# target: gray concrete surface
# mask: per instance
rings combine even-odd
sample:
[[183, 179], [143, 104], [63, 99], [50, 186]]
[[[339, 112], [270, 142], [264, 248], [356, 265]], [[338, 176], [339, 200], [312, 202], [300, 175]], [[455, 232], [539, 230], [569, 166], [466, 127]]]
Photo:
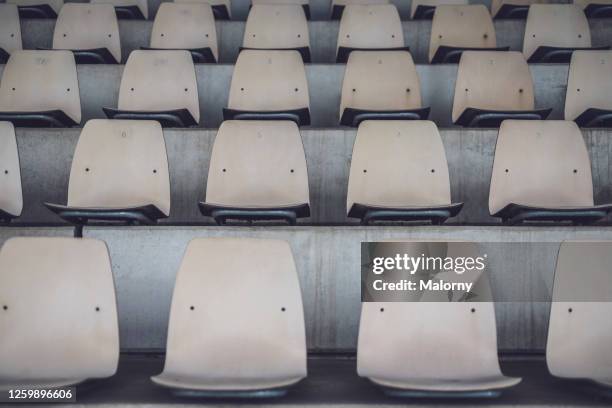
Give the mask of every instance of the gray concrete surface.
[[[500, 349], [511, 351], [542, 351], [545, 346], [549, 306], [545, 300], [550, 292], [559, 242], [568, 239], [612, 239], [612, 228], [528, 227], [325, 227], [150, 227], [104, 227], [86, 228], [84, 236], [105, 240], [111, 255], [117, 291], [120, 322], [121, 345], [123, 350], [156, 350], [164, 348], [167, 331], [167, 322], [176, 272], [188, 242], [195, 237], [250, 237], [284, 239], [290, 243], [295, 257], [303, 295], [309, 349], [315, 351], [355, 350], [360, 310], [360, 242], [387, 240], [472, 240], [481, 243], [482, 251], [489, 254], [489, 272], [495, 298], [502, 302], [496, 304], [497, 325]], [[1, 227], [0, 243], [12, 236], [70, 235], [69, 228], [21, 228]], [[502, 249], [493, 242], [515, 242]]]
[[[72, 157], [80, 131], [76, 129], [22, 129], [17, 129], [17, 139], [21, 162], [24, 197], [24, 212], [16, 223], [56, 223], [60, 220], [40, 204], [46, 201], [65, 204]], [[343, 224], [356, 222], [346, 217], [346, 196], [349, 170], [355, 134], [353, 129], [302, 129], [302, 134], [308, 166], [312, 216], [299, 222], [310, 224]], [[442, 129], [441, 133], [448, 159], [453, 201], [466, 203], [458, 217], [448, 222], [476, 224], [499, 222], [488, 214], [489, 185], [497, 134], [497, 130], [478, 130]], [[216, 130], [193, 129], [189, 130], [164, 130], [171, 178], [171, 216], [163, 223], [211, 223], [212, 219], [200, 216], [197, 206], [198, 201], [204, 198], [210, 156]], [[591, 157], [595, 199], [596, 203], [612, 202], [612, 146], [610, 129], [590, 130], [583, 129], [583, 133]]]

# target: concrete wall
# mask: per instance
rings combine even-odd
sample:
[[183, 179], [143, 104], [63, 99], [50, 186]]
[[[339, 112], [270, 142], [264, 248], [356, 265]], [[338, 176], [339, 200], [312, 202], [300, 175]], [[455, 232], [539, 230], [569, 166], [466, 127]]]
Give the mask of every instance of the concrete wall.
[[[124, 350], [164, 349], [167, 330], [167, 322], [175, 276], [187, 244], [192, 238], [225, 236], [285, 239], [290, 242], [295, 257], [302, 289], [306, 322], [308, 347], [312, 350], [354, 350], [356, 346], [360, 309], [360, 242], [365, 241], [414, 239], [425, 240], [470, 240], [481, 242], [483, 251], [489, 254], [489, 270], [495, 299], [520, 301], [496, 303], [496, 310], [499, 347], [503, 350], [522, 351], [542, 350], [545, 346], [549, 306], [543, 299], [549, 299], [559, 241], [567, 239], [612, 239], [612, 228], [602, 228], [440, 227], [401, 228], [361, 227], [311, 227], [243, 228], [198, 227], [114, 228], [86, 228], [85, 236], [103, 239], [109, 246], [117, 292], [120, 321], [121, 345]], [[70, 235], [71, 230], [64, 228], [48, 229], [14, 228], [2, 227], [0, 231], [0, 243], [12, 236]], [[491, 242], [515, 242], [524, 244], [507, 246], [508, 250], [491, 256]], [[539, 245], [533, 250], [532, 242], [549, 243]], [[533, 304], [523, 299], [539, 300]]]
[[[309, 25], [312, 59], [313, 63], [334, 63], [336, 56], [336, 44], [339, 26], [338, 22], [324, 21], [311, 21]], [[220, 63], [235, 63], [244, 34], [244, 22], [234, 21], [219, 21], [217, 25], [220, 59]], [[431, 28], [431, 21], [409, 21], [403, 23], [403, 28], [406, 45], [410, 47], [411, 52], [416, 63], [428, 63], [428, 51]], [[123, 57], [124, 63], [131, 51], [149, 45], [153, 21], [129, 21], [123, 20], [119, 23]], [[23, 41], [25, 49], [48, 48], [52, 46], [53, 29], [55, 24], [54, 20], [22, 20], [22, 29]], [[525, 26], [525, 20], [500, 20], [495, 22], [498, 46], [509, 46], [514, 50], [521, 51]], [[612, 26], [607, 19], [590, 19], [593, 45], [610, 45], [612, 41]]]
[[[24, 196], [24, 211], [17, 223], [56, 223], [60, 220], [40, 204], [45, 201], [65, 203], [71, 162], [80, 130], [38, 130], [18, 129], [17, 133], [22, 172]], [[343, 224], [356, 222], [346, 218], [346, 196], [348, 177], [355, 131], [338, 129], [334, 130], [301, 130], [308, 164], [312, 217], [302, 222], [310, 224]], [[458, 217], [449, 222], [477, 224], [499, 222], [488, 214], [488, 194], [497, 130], [441, 130], [448, 158], [453, 201], [465, 202], [465, 207]], [[196, 202], [203, 200], [211, 150], [216, 130], [166, 130], [165, 134], [171, 177], [171, 217], [163, 222], [175, 224], [188, 223], [209, 223], [213, 220], [200, 216]], [[612, 202], [612, 144], [609, 130], [585, 130], [583, 132], [592, 163], [595, 203]]]

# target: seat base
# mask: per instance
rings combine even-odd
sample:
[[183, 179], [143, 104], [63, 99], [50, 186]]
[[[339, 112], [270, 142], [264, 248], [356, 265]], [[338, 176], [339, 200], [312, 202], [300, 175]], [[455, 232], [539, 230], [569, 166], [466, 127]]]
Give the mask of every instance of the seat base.
[[418, 5], [412, 18], [414, 20], [429, 20], [433, 19], [433, 16], [435, 12], [435, 6], [427, 5]]
[[226, 5], [224, 4], [220, 4], [218, 5], [213, 5], [211, 6], [215, 20], [230, 20], [230, 14], [228, 9]]
[[116, 15], [118, 19], [131, 20], [146, 20], [146, 18], [139, 7], [135, 5], [129, 6], [115, 6]]
[[223, 108], [223, 116], [224, 120], [287, 120], [295, 122], [299, 126], [306, 126], [310, 125], [310, 113], [308, 108], [303, 108], [291, 110], [279, 111], [249, 111], [226, 108]]
[[191, 114], [188, 109], [181, 109], [155, 112], [137, 111], [129, 111], [103, 107], [103, 111], [109, 119], [147, 120], [154, 120], [160, 123], [162, 127], [176, 127], [178, 128], [193, 127], [198, 125], [198, 123]]
[[[97, 48], [99, 49], [79, 50], [67, 50], [73, 52], [75, 59], [76, 64], [116, 64], [120, 63], [118, 62], [107, 48]], [[37, 50], [56, 50], [53, 49], [38, 47]]]
[[0, 47], [0, 64], [5, 64], [8, 60], [10, 56], [10, 55], [7, 51]]
[[18, 6], [18, 11], [20, 19], [53, 19], [57, 18], [57, 14], [55, 10], [48, 4], [41, 4], [39, 5]]
[[360, 48], [342, 47], [342, 46], [338, 48], [336, 63], [347, 63], [349, 56], [352, 51], [405, 51], [409, 52], [409, 47], [384, 48]]
[[436, 391], [429, 391], [407, 390], [398, 389], [386, 387], [381, 387], [384, 394], [391, 397], [402, 398], [461, 398], [459, 399], [468, 398], [496, 398], [501, 396], [501, 391], [497, 390], [471, 391], [444, 392]]
[[463, 52], [466, 51], [509, 51], [510, 47], [483, 48], [469, 47], [456, 47], [446, 46], [440, 45], [437, 49], [432, 59], [431, 64], [448, 63], [458, 63]]
[[173, 390], [172, 393], [178, 397], [195, 398], [223, 398], [250, 399], [273, 398], [277, 398], [285, 396], [288, 391], [287, 387], [274, 389], [241, 391], [214, 391], [192, 390]]
[[42, 203], [50, 210], [68, 222], [77, 225], [83, 225], [88, 224], [92, 221], [147, 225], [155, 224], [159, 219], [168, 217], [154, 205], [147, 205], [135, 207], [117, 208], [106, 208], [74, 207], [61, 205], [50, 203]]
[[514, 386], [521, 382], [521, 378], [507, 377], [500, 375], [489, 378], [459, 379], [455, 381], [439, 381], [435, 380], [427, 381], [420, 379], [416, 379], [412, 382], [408, 381], [404, 381], [401, 385], [392, 383], [388, 381], [369, 378], [374, 384], [382, 389], [385, 394], [395, 397], [408, 398], [492, 398], [500, 396], [503, 389], [509, 388]]
[[310, 49], [309, 47], [285, 48], [257, 48], [243, 47], [239, 47], [239, 53], [243, 50], [265, 50], [270, 51], [274, 50], [283, 51], [292, 51], [290, 50], [298, 51], [302, 57], [302, 59], [305, 64], [311, 62], [311, 58]]
[[[188, 49], [186, 50], [190, 52], [194, 63], [217, 63], [216, 59], [210, 47], [204, 47], [206, 48]], [[158, 48], [144, 47], [140, 47], [141, 50], [162, 50], [166, 51], [171, 50], [178, 50], [180, 49]]]
[[49, 110], [51, 111], [31, 112], [0, 112], [0, 121], [5, 121], [12, 122], [15, 127], [41, 127], [62, 128], [78, 126], [79, 125], [61, 110]]
[[589, 207], [581, 207], [553, 208], [537, 207], [510, 203], [492, 216], [501, 218], [504, 224], [513, 225], [531, 221], [542, 222], [553, 222], [566, 221], [578, 225], [583, 225], [596, 222], [607, 216], [612, 210], [612, 204], [608, 204]]
[[366, 110], [350, 108], [345, 108], [342, 114], [340, 124], [346, 126], [358, 127], [361, 122], [365, 120], [425, 120], [428, 118], [430, 111], [430, 107], [410, 110], [400, 110], [380, 111]]
[[502, 121], [509, 119], [522, 120], [545, 120], [550, 114], [553, 109], [544, 109], [529, 111], [498, 111], [473, 108], [467, 107], [454, 124], [466, 127], [499, 127]]
[[578, 124], [579, 127], [612, 127], [612, 110], [607, 110], [592, 108], [586, 110], [581, 114], [573, 120]]
[[245, 220], [250, 222], [268, 220], [278, 220], [287, 222], [290, 225], [295, 225], [297, 218], [310, 217], [310, 208], [308, 203], [289, 206], [255, 208], [222, 206], [222, 205], [200, 202], [199, 208], [202, 215], [213, 217], [218, 225], [225, 225], [229, 219], [238, 220]]
[[431, 221], [432, 224], [439, 225], [445, 222], [448, 218], [456, 216], [461, 210], [464, 204], [462, 203], [453, 203], [448, 205], [444, 205], [425, 207], [387, 207], [367, 205], [367, 204], [354, 203], [351, 207], [348, 213], [348, 217], [353, 218], [361, 218], [361, 225], [367, 225], [372, 222], [378, 221], [407, 222]]
[[503, 4], [500, 8], [497, 13], [494, 17], [494, 19], [526, 19], [529, 9], [529, 5], [523, 5]]
[[610, 46], [593, 47], [589, 48], [590, 47], [567, 48], [561, 47], [540, 46], [536, 50], [528, 59], [527, 63], [570, 63], [572, 54], [575, 51], [584, 51], [582, 50], [591, 51], [606, 50], [610, 49]]
[[585, 7], [584, 11], [587, 18], [608, 18], [612, 17], [612, 4], [603, 4], [591, 3]]

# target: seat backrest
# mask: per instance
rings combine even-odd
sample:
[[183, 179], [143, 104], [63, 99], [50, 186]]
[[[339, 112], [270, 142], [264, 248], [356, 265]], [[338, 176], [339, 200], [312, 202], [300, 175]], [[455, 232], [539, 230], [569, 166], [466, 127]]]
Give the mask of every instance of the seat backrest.
[[452, 115], [453, 122], [457, 121], [466, 108], [473, 108], [489, 110], [512, 110], [517, 111], [534, 109], [534, 92], [531, 74], [527, 63], [522, 53], [514, 51], [464, 51], [460, 59], [455, 87]]
[[0, 84], [0, 111], [21, 112], [34, 112], [56, 110], [61, 110], [77, 123], [81, 122], [81, 108], [76, 65], [73, 53], [69, 51], [47, 51], [21, 50], [13, 52], [5, 66]]
[[162, 130], [160, 124], [154, 121], [110, 120], [97, 119], [88, 121], [83, 128], [76, 147], [72, 164], [68, 192], [68, 205], [76, 207], [117, 207], [121, 208], [153, 204], [168, 216], [170, 211], [170, 187], [167, 154]]
[[549, 0], [491, 0], [491, 15], [495, 17], [502, 7], [507, 4], [514, 6], [522, 6], [527, 5], [529, 6], [536, 3], [545, 3]]
[[612, 274], [610, 268], [612, 261], [612, 241], [563, 241], [560, 246], [556, 266], [546, 353], [548, 368], [553, 375], [572, 378], [588, 378], [598, 380], [609, 380], [612, 376], [612, 321], [609, 317], [612, 313]]
[[340, 23], [337, 45], [337, 48], [341, 47], [354, 48], [397, 48], [405, 46], [402, 27], [400, 17], [396, 6], [392, 4], [381, 4], [367, 5], [352, 4], [345, 6]]
[[14, 216], [18, 216], [22, 213], [23, 203], [22, 190], [19, 158], [14, 128], [12, 123], [8, 122], [0, 122], [0, 210], [8, 213]]
[[151, 48], [174, 49], [193, 49], [210, 48], [217, 61], [218, 59], [218, 48], [216, 27], [212, 7], [208, 4], [201, 2], [196, 3], [162, 3], [159, 8], [155, 18], [152, 31], [150, 44]]
[[44, 5], [48, 5], [54, 10], [57, 15], [60, 11], [64, 4], [64, 0], [6, 0], [6, 4], [14, 4], [20, 7], [37, 6]]
[[253, 6], [258, 5], [301, 5], [299, 6], [309, 5], [309, 0], [251, 0], [251, 3]]
[[496, 48], [496, 37], [495, 30], [491, 16], [488, 9], [483, 4], [473, 4], [471, 5], [443, 5], [437, 6], [433, 17], [430, 40], [429, 53], [429, 61], [431, 62], [439, 46], [482, 48]]
[[263, 388], [267, 383], [291, 377], [298, 379], [306, 376], [306, 345], [304, 316], [299, 281], [290, 246], [286, 241], [262, 239], [234, 238], [199, 238], [191, 241], [187, 248], [177, 275], [171, 307], [164, 374], [196, 377], [208, 387], [224, 387], [237, 390], [258, 381]]
[[411, 3], [411, 18], [414, 18], [416, 12], [418, 7], [421, 6], [436, 7], [440, 5], [467, 5], [469, 0], [413, 0]]
[[9, 54], [16, 50], [22, 50], [22, 42], [20, 22], [17, 6], [13, 4], [0, 4], [0, 48]]
[[564, 121], [507, 120], [501, 123], [497, 140], [489, 196], [489, 212], [495, 214], [510, 203], [533, 206], [555, 208], [593, 205], [593, 189], [590, 158], [580, 130], [574, 122]]
[[137, 111], [149, 111], [156, 112], [180, 109], [187, 109], [198, 123], [200, 114], [197, 84], [195, 69], [191, 55], [188, 51], [180, 50], [136, 50], [131, 52], [124, 69], [120, 87], [118, 106], [120, 110]]
[[235, 66], [231, 82], [228, 106], [232, 109], [258, 111], [265, 111], [288, 110], [310, 107], [308, 85], [303, 60], [300, 53], [294, 50], [289, 51], [267, 50], [243, 50], [239, 55]]
[[0, 330], [0, 384], [39, 384], [107, 377], [116, 373], [119, 356], [119, 339], [115, 291], [108, 249], [103, 241], [89, 238], [29, 237], [9, 238], [0, 251]]
[[121, 62], [121, 50], [119, 30], [116, 14], [112, 5], [106, 4], [68, 3], [62, 7], [58, 16], [53, 37], [53, 48], [61, 50], [87, 50], [105, 48], [112, 54], [116, 61]]
[[529, 9], [526, 25], [523, 46], [523, 53], [527, 59], [541, 46], [562, 47], [591, 47], [591, 38], [589, 24], [583, 10], [578, 6], [574, 4], [532, 4]]
[[565, 103], [565, 120], [573, 120], [589, 108], [595, 108], [608, 110], [612, 110], [612, 51], [575, 51], [572, 55], [568, 79]]
[[[475, 283], [471, 292], [478, 296], [472, 301], [458, 301], [465, 293], [452, 293], [454, 302], [449, 302], [446, 291], [435, 296], [423, 293], [420, 300], [397, 302], [363, 302], [362, 307], [357, 350], [357, 368], [359, 375], [372, 378], [387, 385], [400, 385], [410, 381], [414, 383], [421, 380], [446, 382], [464, 378], [478, 378], [497, 377], [501, 375], [498, 361], [496, 323], [490, 288], [485, 268], [484, 272], [462, 274], [461, 281]], [[414, 257], [472, 257], [481, 256], [475, 243], [468, 242], [394, 242], [394, 252]], [[436, 277], [442, 279], [451, 275], [458, 275], [454, 272], [440, 272]]]
[[393, 207], [440, 205], [451, 204], [451, 198], [448, 165], [442, 140], [435, 124], [429, 121], [377, 121], [369, 120], [361, 123], [358, 129], [353, 149], [347, 195], [347, 213], [354, 203]]
[[241, 207], [256, 206], [260, 207], [290, 205], [309, 203], [309, 192], [306, 162], [302, 141], [297, 125], [290, 121], [225, 121], [220, 126], [213, 146], [206, 189], [206, 202], [210, 203]]
[[340, 110], [340, 117], [347, 107], [351, 108], [369, 110], [405, 110], [421, 108], [421, 95], [418, 75], [411, 54], [406, 51], [354, 51], [349, 56], [346, 66], [343, 83]]
[[111, 4], [115, 7], [125, 7], [136, 6], [142, 13], [146, 20], [148, 18], [148, 0], [90, 0], [91, 3], [96, 3]]
[[298, 4], [256, 4], [251, 7], [247, 20], [243, 40], [243, 47], [250, 48], [277, 49], [310, 47], [308, 26], [305, 13], [302, 6]]

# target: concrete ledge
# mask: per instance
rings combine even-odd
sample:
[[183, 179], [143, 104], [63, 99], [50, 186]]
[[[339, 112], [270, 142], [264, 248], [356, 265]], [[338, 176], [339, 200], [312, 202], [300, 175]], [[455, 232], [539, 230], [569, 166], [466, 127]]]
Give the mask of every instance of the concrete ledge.
[[[24, 212], [15, 223], [59, 223], [60, 219], [42, 206], [42, 202], [66, 203], [68, 183], [73, 153], [80, 133], [80, 129], [17, 129], [17, 139], [20, 156], [24, 197]], [[352, 129], [302, 129], [302, 134], [308, 166], [312, 216], [302, 221], [309, 224], [337, 224], [356, 223], [346, 217], [346, 197], [349, 171], [353, 145], [356, 132]], [[448, 158], [453, 201], [465, 202], [464, 210], [450, 222], [477, 224], [499, 222], [489, 216], [488, 207], [489, 186], [497, 134], [497, 130], [478, 130], [442, 129], [441, 133]], [[209, 162], [216, 130], [181, 130], [164, 131], [169, 161], [171, 181], [171, 217], [163, 222], [172, 224], [183, 223], [193, 224], [212, 223], [212, 219], [201, 216], [196, 204], [204, 198]], [[596, 203], [612, 202], [612, 143], [610, 129], [590, 130], [584, 129], [583, 133], [591, 157], [595, 199]]]

